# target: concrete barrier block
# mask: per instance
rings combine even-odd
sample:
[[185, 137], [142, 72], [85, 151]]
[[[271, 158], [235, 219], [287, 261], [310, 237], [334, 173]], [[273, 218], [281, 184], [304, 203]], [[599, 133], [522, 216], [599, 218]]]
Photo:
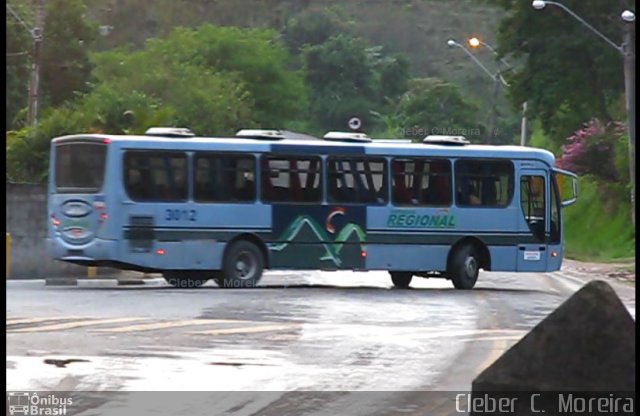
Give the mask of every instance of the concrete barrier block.
[[635, 391], [635, 321], [609, 284], [598, 280], [588, 283], [543, 320], [524, 337], [477, 377], [472, 384], [472, 392], [491, 391]]

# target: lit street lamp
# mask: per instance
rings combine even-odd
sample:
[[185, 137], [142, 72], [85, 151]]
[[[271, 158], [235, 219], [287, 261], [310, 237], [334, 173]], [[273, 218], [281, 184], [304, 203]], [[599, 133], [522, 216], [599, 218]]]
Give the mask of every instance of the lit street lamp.
[[[538, 0], [534, 0], [531, 5], [537, 10], [542, 10], [548, 5], [557, 6], [569, 14], [585, 26], [619, 52], [624, 58], [625, 95], [626, 99], [627, 120], [629, 136], [629, 161], [631, 192], [631, 212], [633, 225], [635, 225], [635, 40], [633, 32], [633, 28], [630, 24], [625, 26], [624, 39], [622, 44], [618, 45], [588, 23], [568, 8], [562, 4], [554, 1]], [[621, 12], [621, 19], [629, 24], [635, 22], [635, 12], [628, 10]]]
[[[462, 49], [466, 54], [470, 56], [473, 61], [491, 78], [495, 81], [497, 77], [497, 74], [494, 74], [483, 65], [466, 47], [451, 39], [446, 42], [451, 47], [458, 47]], [[501, 78], [501, 82], [506, 86], [508, 85]]]
[[[500, 63], [504, 64], [507, 68], [511, 68], [510, 64], [501, 58], [498, 61], [499, 70], [494, 74], [492, 73], [464, 46], [453, 40], [449, 40], [447, 44], [452, 47], [458, 47], [464, 50], [481, 69], [491, 77], [495, 85], [492, 105], [493, 105], [489, 129], [490, 139], [493, 135], [493, 131], [495, 127], [497, 107], [497, 96], [500, 83], [506, 87], [510, 86], [509, 85], [501, 74]], [[481, 45], [488, 48], [491, 51], [498, 57], [498, 52], [492, 47], [476, 37], [472, 37], [467, 42], [472, 48], [476, 48]], [[526, 120], [524, 112], [526, 109], [526, 103], [524, 103], [523, 110], [521, 130], [521, 145], [524, 146], [526, 135]]]

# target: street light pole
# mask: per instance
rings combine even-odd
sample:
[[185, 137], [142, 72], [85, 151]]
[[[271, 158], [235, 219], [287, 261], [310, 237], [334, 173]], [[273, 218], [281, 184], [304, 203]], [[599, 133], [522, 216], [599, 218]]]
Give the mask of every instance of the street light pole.
[[624, 64], [625, 84], [626, 106], [628, 122], [629, 144], [628, 148], [629, 160], [629, 167], [631, 191], [631, 206], [632, 222], [635, 227], [635, 39], [634, 26], [627, 24], [625, 28], [624, 43]]
[[448, 40], [447, 44], [452, 47], [459, 47], [494, 81], [494, 86], [492, 107], [492, 111], [489, 122], [489, 135], [488, 140], [492, 140], [494, 135], [495, 122], [497, 107], [497, 99], [500, 83], [507, 87], [508, 85], [500, 73], [500, 69], [495, 75], [485, 66], [464, 46], [453, 40]]
[[630, 194], [632, 224], [635, 226], [635, 50], [634, 27], [630, 24], [635, 21], [635, 13], [626, 9], [621, 15], [622, 20], [627, 22], [624, 33], [623, 45], [618, 45], [612, 41], [567, 7], [560, 3], [554, 1], [540, 0], [533, 0], [532, 5], [536, 10], [540, 10], [549, 5], [557, 6], [569, 14], [623, 55], [624, 61], [625, 92], [628, 130], [629, 136], [629, 158], [630, 180], [631, 189]]
[[[499, 84], [497, 83], [498, 79], [501, 81], [504, 86], [509, 86], [502, 76], [502, 71], [501, 64], [508, 69], [512, 69], [512, 66], [504, 58], [500, 57], [495, 48], [474, 36], [468, 42], [471, 47], [477, 47], [481, 45], [487, 48], [496, 56], [498, 68], [498, 72], [494, 75], [494, 80], [496, 83], [494, 91], [492, 115], [490, 121], [490, 131], [493, 132], [495, 125], [497, 114], [497, 96]], [[527, 122], [526, 117], [527, 105], [526, 100], [522, 106], [521, 132], [520, 143], [521, 146], [525, 146], [527, 133]]]
[[527, 108], [527, 102], [525, 101], [522, 106], [522, 110], [521, 129], [521, 136], [520, 143], [521, 147], [526, 145], [527, 129], [527, 120], [526, 116]]

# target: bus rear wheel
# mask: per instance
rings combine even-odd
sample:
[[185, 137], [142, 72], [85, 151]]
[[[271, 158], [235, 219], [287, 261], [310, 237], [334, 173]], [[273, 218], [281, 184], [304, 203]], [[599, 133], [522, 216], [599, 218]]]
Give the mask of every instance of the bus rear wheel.
[[162, 273], [165, 280], [172, 286], [176, 288], [190, 289], [202, 287], [210, 278], [203, 277], [201, 273], [194, 273], [186, 271], [169, 271]]
[[395, 288], [401, 288], [405, 289], [409, 287], [411, 281], [413, 276], [411, 272], [389, 272], [393, 283]]
[[223, 265], [222, 276], [215, 278], [216, 283], [223, 288], [251, 288], [256, 287], [262, 276], [264, 265], [264, 260], [261, 250], [254, 244], [245, 240], [233, 242], [226, 252]]
[[474, 246], [467, 243], [466, 245], [459, 247], [453, 254], [450, 262], [448, 274], [451, 279], [453, 284], [456, 289], [470, 290], [474, 287], [479, 274], [480, 264], [480, 259]]

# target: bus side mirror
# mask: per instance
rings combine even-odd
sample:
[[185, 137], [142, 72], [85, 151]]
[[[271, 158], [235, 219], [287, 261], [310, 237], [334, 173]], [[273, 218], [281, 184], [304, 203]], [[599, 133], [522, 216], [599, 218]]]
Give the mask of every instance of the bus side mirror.
[[567, 178], [571, 180], [571, 188], [572, 194], [569, 199], [562, 199], [561, 202], [562, 207], [566, 207], [576, 202], [578, 197], [578, 176], [570, 172], [558, 169], [554, 169], [557, 178], [561, 196], [562, 198], [562, 184], [564, 183], [564, 179]]

